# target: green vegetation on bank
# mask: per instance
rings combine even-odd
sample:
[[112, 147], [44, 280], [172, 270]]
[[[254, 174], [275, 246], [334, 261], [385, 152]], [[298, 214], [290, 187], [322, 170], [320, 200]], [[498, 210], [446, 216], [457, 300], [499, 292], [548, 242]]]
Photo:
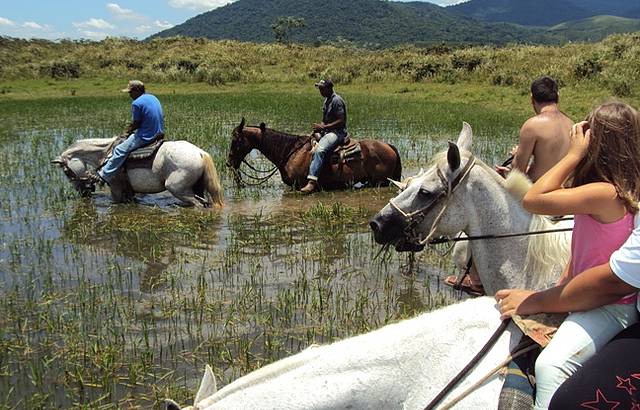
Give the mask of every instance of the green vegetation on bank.
[[[532, 79], [541, 75], [550, 75], [566, 86], [603, 90], [616, 97], [632, 97], [638, 92], [637, 81], [640, 68], [640, 34], [614, 35], [596, 44], [570, 44], [562, 46], [526, 46], [453, 48], [444, 45], [428, 48], [410, 46], [374, 51], [350, 47], [261, 44], [182, 38], [157, 39], [147, 42], [115, 38], [110, 38], [99, 42], [27, 40], [0, 38], [0, 96], [20, 92], [15, 88], [16, 80], [45, 80], [54, 85], [61, 80], [91, 80], [99, 88], [104, 81], [113, 82], [135, 77], [154, 84], [163, 83], [205, 84], [215, 86], [242, 84], [262, 84], [268, 87], [277, 87], [283, 84], [306, 84], [321, 77], [331, 76], [338, 85], [373, 85], [383, 83], [428, 84], [472, 84], [492, 86], [513, 86], [519, 89], [527, 88]], [[185, 87], [199, 89], [198, 84]]]

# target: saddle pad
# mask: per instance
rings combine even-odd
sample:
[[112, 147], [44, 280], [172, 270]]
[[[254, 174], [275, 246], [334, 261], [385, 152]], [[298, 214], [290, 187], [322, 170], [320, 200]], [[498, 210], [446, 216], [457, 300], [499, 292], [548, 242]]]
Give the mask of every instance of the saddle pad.
[[347, 146], [341, 146], [332, 153], [331, 159], [331, 163], [334, 164], [348, 162], [349, 160], [360, 159], [361, 157], [361, 148], [359, 142], [354, 141]]
[[163, 143], [165, 139], [157, 139], [152, 143], [137, 149], [131, 152], [128, 157], [128, 160], [140, 160], [148, 158], [154, 155]]
[[512, 318], [515, 324], [522, 330], [524, 334], [528, 336], [542, 347], [546, 347], [559, 327], [567, 316], [567, 314], [538, 314], [534, 315], [531, 315], [524, 318], [515, 314]]

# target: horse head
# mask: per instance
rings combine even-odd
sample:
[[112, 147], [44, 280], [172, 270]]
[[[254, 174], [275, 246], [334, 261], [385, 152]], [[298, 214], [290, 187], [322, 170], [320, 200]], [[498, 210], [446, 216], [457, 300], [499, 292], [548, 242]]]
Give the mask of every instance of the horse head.
[[[232, 131], [232, 139], [226, 165], [237, 170], [246, 156], [256, 147], [252, 140], [253, 130], [248, 130], [245, 126], [245, 118], [243, 117], [239, 125]], [[261, 132], [264, 132], [266, 125], [261, 123], [260, 128]]]
[[50, 162], [60, 166], [67, 177], [77, 191], [83, 196], [88, 196], [95, 191], [95, 185], [87, 179], [88, 173], [91, 168], [95, 169], [100, 163], [108, 146], [114, 141], [115, 138], [97, 139], [86, 139], [78, 140], [71, 145], [66, 149], [57, 157]]
[[95, 190], [95, 185], [87, 179], [88, 169], [86, 164], [82, 159], [75, 157], [70, 157], [63, 154], [52, 160], [51, 163], [59, 166], [63, 171], [65, 175], [82, 197], [90, 196]]
[[393, 244], [398, 251], [421, 251], [427, 242], [436, 234], [452, 235], [463, 230], [466, 226], [466, 218], [462, 201], [456, 201], [455, 191], [458, 186], [462, 185], [473, 167], [475, 159], [469, 151], [472, 141], [472, 131], [470, 125], [465, 122], [456, 144], [450, 142], [446, 154], [437, 155], [435, 163], [426, 172], [422, 171], [417, 175], [402, 182], [392, 181], [402, 191], [388, 203], [369, 223], [378, 244]]

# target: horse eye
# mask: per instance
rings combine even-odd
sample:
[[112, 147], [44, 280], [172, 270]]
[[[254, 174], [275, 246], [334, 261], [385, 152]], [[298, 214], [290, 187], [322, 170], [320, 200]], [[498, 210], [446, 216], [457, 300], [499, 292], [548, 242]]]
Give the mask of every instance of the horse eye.
[[421, 187], [419, 190], [419, 194], [425, 196], [431, 196], [432, 194], [432, 192], [426, 188], [425, 187]]

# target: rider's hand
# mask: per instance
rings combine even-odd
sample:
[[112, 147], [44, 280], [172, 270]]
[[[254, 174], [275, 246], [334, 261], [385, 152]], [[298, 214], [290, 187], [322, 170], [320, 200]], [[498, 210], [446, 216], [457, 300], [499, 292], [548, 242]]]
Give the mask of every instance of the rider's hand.
[[507, 177], [506, 176], [511, 170], [511, 168], [497, 165], [495, 167], [495, 171], [500, 175], [503, 177]]
[[579, 160], [585, 156], [589, 146], [590, 138], [591, 134], [591, 130], [587, 128], [585, 133], [585, 129], [590, 124], [586, 120], [581, 122], [577, 123], [572, 127], [570, 134], [570, 146], [569, 151], [567, 155], [573, 155]]
[[314, 123], [313, 126], [314, 131], [321, 131], [325, 129], [325, 124], [323, 123]]
[[517, 289], [504, 289], [497, 292], [495, 296], [501, 315], [502, 320], [509, 318], [516, 314], [519, 315], [528, 315], [540, 313], [537, 307], [531, 301], [530, 296], [537, 292], [534, 291]]

